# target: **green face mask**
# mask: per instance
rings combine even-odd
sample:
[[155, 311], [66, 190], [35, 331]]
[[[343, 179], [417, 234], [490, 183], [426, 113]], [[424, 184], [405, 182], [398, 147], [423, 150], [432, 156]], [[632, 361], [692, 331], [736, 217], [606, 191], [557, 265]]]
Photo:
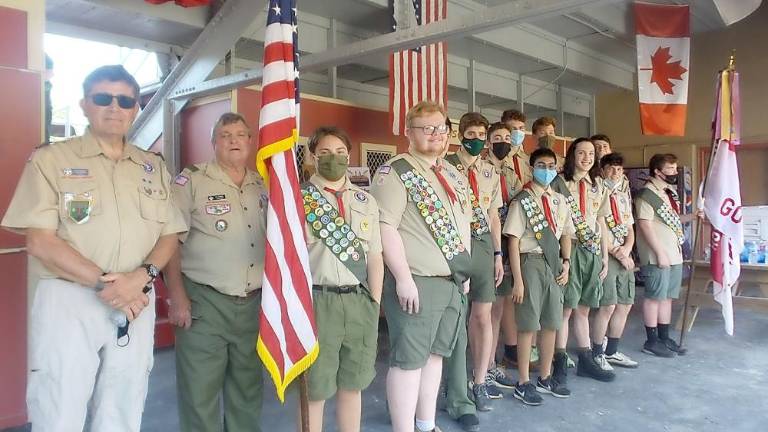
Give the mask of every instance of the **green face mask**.
[[476, 156], [480, 154], [485, 145], [485, 141], [481, 139], [475, 138], [476, 139], [463, 138], [461, 144], [469, 154], [473, 156]]
[[324, 178], [331, 181], [336, 181], [342, 178], [346, 173], [348, 165], [348, 155], [329, 154], [318, 156], [318, 162], [317, 166], [318, 174]]

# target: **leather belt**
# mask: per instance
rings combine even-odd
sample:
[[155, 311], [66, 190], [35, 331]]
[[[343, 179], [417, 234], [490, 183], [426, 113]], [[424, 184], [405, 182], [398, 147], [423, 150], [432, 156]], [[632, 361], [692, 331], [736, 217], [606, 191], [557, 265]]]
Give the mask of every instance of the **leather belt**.
[[312, 288], [313, 290], [318, 291], [328, 292], [338, 294], [361, 293], [363, 292], [362, 288], [359, 284], [357, 285], [344, 285], [340, 286], [320, 285], [313, 285]]

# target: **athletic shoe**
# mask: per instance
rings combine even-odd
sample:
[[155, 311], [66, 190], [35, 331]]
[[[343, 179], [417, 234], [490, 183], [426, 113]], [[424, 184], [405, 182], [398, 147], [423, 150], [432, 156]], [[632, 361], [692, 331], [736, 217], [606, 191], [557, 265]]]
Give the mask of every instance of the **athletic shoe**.
[[501, 399], [503, 398], [503, 394], [501, 390], [492, 382], [490, 382], [486, 380], [485, 384], [487, 393], [489, 398], [492, 399]]
[[565, 386], [567, 382], [567, 360], [568, 362], [567, 354], [563, 352], [554, 354], [552, 376], [560, 385]]
[[519, 383], [515, 386], [514, 397], [522, 402], [527, 405], [537, 406], [542, 404], [543, 400], [536, 390], [535, 386], [531, 382], [527, 382], [523, 384]]
[[489, 370], [488, 374], [486, 378], [486, 384], [492, 383], [497, 387], [508, 389], [513, 389], [515, 386], [515, 382], [508, 378], [502, 369], [498, 367], [494, 368]]
[[646, 341], [641, 352], [652, 355], [659, 357], [668, 358], [674, 357], [674, 352], [669, 349], [666, 344], [658, 340], [651, 342], [652, 341]]
[[670, 338], [666, 339], [660, 339], [666, 346], [669, 350], [674, 352], [681, 356], [686, 354], [687, 352], [687, 348], [685, 348], [677, 344], [677, 342]]
[[597, 362], [590, 351], [584, 351], [579, 353], [579, 357], [577, 367], [577, 375], [579, 376], [592, 378], [599, 381], [606, 382], [610, 382], [615, 379], [615, 375], [612, 371], [603, 370]]
[[480, 384], [474, 384], [472, 391], [473, 399], [477, 410], [483, 412], [492, 410], [490, 399], [485, 382]]
[[561, 384], [551, 376], [543, 380], [540, 376], [537, 380], [536, 389], [539, 393], [550, 394], [555, 397], [560, 398], [567, 398], [571, 395], [571, 391], [565, 386]]
[[414, 426], [414, 431], [417, 432], [442, 432], [442, 431], [439, 427], [435, 426], [435, 428], [429, 431], [423, 431], [416, 426]]
[[606, 360], [611, 364], [617, 366], [628, 368], [638, 368], [638, 362], [633, 360], [626, 355], [618, 351], [611, 355], [605, 355]]
[[614, 369], [608, 362], [605, 354], [600, 354], [594, 357], [595, 361], [602, 370], [607, 371], [613, 371]]
[[474, 414], [464, 414], [459, 417], [456, 421], [460, 424], [463, 430], [467, 432], [476, 432], [480, 430], [478, 417]]

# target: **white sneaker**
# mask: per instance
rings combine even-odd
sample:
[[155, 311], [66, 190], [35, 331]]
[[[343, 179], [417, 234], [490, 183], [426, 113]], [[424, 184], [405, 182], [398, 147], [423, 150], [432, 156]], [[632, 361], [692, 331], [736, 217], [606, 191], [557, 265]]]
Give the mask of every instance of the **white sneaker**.
[[609, 356], [604, 354], [604, 356], [608, 363], [618, 366], [628, 368], [638, 368], [638, 362], [633, 360], [626, 355], [618, 351], [613, 354]]
[[595, 355], [595, 360], [602, 370], [607, 371], [612, 371], [614, 370], [607, 360], [605, 354], [601, 354], [596, 356]]

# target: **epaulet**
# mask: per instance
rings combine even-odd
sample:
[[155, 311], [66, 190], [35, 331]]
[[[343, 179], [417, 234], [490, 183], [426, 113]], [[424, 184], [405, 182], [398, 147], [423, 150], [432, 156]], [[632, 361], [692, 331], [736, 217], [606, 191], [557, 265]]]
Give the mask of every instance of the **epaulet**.
[[151, 152], [160, 158], [161, 160], [165, 161], [164, 155], [160, 152]]

